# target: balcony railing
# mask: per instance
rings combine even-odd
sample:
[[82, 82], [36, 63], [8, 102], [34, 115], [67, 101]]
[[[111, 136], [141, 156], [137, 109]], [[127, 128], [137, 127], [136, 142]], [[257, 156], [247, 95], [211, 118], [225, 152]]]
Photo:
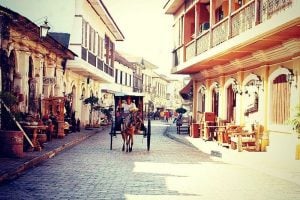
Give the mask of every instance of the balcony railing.
[[255, 23], [255, 2], [250, 2], [236, 12], [232, 13], [231, 32], [231, 37], [234, 37], [245, 31], [254, 27]]
[[196, 43], [196, 54], [198, 55], [208, 50], [209, 48], [209, 32], [207, 31], [203, 33], [197, 38]]
[[182, 45], [181, 47], [180, 47], [173, 51], [174, 59], [173, 57], [174, 61], [174, 66], [176, 66], [182, 63], [184, 58], [183, 51], [184, 49]]
[[212, 26], [210, 30], [203, 32], [197, 37], [191, 41], [184, 45], [184, 48], [181, 47], [174, 50], [174, 65], [176, 66], [216, 46], [217, 46], [231, 38], [235, 37], [261, 23], [271, 18], [275, 14], [283, 11], [292, 6], [293, 0], [258, 0], [256, 5], [256, 0], [252, 0], [237, 10], [233, 12], [228, 16], [216, 24]]
[[105, 63], [95, 55], [84, 47], [81, 47], [81, 58], [86, 61], [90, 64], [96, 67], [100, 70], [104, 72], [113, 77], [114, 77], [113, 68]]
[[189, 43], [188, 44], [186, 47], [186, 59], [188, 60], [193, 57], [195, 56], [196, 52], [196, 44], [194, 40]]
[[226, 18], [224, 19], [212, 27], [212, 45], [213, 47], [218, 45], [223, 42], [227, 40], [228, 36], [228, 18]]
[[292, 5], [293, 0], [267, 0], [263, 1], [261, 0], [260, 3], [261, 4], [260, 9], [261, 7], [260, 14], [260, 18], [262, 22], [266, 20], [271, 18], [275, 13], [282, 11], [288, 7]]

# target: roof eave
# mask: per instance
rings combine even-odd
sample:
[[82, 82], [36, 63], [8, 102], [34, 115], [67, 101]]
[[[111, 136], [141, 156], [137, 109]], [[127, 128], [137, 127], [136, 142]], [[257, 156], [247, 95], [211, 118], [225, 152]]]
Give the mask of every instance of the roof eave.
[[94, 9], [95, 11], [103, 21], [108, 28], [114, 36], [117, 42], [118, 41], [124, 41], [125, 38], [123, 34], [112, 17], [108, 10], [102, 1], [103, 0], [88, 0], [90, 4]]

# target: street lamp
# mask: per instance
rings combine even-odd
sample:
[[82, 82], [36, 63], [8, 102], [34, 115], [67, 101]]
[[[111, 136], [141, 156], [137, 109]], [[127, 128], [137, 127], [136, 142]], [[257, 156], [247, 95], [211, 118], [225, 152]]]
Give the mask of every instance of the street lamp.
[[294, 79], [294, 75], [293, 70], [289, 69], [288, 68], [289, 73], [287, 75], [287, 80], [290, 85], [293, 83]]
[[41, 25], [40, 28], [40, 37], [42, 38], [46, 37], [50, 28], [50, 26], [48, 24], [47, 17], [44, 22], [45, 23]]

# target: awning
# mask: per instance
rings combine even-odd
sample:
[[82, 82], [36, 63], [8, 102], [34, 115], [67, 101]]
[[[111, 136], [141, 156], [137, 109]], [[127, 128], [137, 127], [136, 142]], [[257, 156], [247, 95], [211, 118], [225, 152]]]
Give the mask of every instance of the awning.
[[193, 82], [191, 79], [188, 84], [183, 88], [179, 91], [179, 93], [184, 100], [190, 100], [192, 99], [193, 89]]
[[117, 92], [113, 95], [118, 96], [122, 96], [120, 97], [125, 96], [133, 96], [142, 97], [146, 96], [142, 93], [132, 92]]
[[116, 91], [108, 89], [101, 89], [102, 94], [103, 93], [107, 93], [114, 94], [116, 93]]

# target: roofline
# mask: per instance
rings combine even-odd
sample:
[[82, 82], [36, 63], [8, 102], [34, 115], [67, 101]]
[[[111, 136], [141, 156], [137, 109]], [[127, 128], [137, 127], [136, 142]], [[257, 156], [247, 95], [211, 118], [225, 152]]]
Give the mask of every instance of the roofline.
[[165, 9], [168, 4], [169, 4], [170, 0], [168, 0], [167, 2], [166, 0], [165, 6], [164, 4], [163, 9]]
[[[110, 19], [114, 27], [120, 35], [119, 36], [119, 37], [113, 33], [112, 29], [111, 31], [112, 33], [115, 37], [117, 42], [118, 41], [123, 41], [125, 38], [123, 34], [113, 18], [105, 5], [102, 0], [99, 0], [99, 2], [101, 6], [104, 9], [106, 16], [107, 14], [109, 21]], [[93, 8], [94, 6], [89, 0], [89, 4], [90, 3]], [[97, 14], [101, 17], [99, 13]], [[108, 25], [107, 27], [110, 29]], [[104, 18], [103, 21], [105, 22]], [[97, 12], [96, 9], [95, 12]]]
[[[13, 19], [21, 18], [22, 19], [21, 22], [27, 24], [27, 29], [29, 25], [32, 27], [30, 31], [31, 32], [35, 34], [39, 34], [40, 28], [39, 26], [30, 20], [26, 17], [6, 7], [4, 7], [0, 5], [0, 10], [2, 10], [2, 12], [10, 18]], [[48, 34], [47, 35], [42, 41], [41, 39], [41, 43], [52, 43], [51, 46], [55, 47], [58, 51], [60, 50], [64, 52], [65, 55], [68, 55], [68, 59], [74, 59], [75, 56], [78, 56], [75, 53], [63, 45]], [[20, 22], [10, 22], [10, 23], [21, 26], [22, 27]], [[23, 27], [24, 29], [25, 31], [25, 27]]]

